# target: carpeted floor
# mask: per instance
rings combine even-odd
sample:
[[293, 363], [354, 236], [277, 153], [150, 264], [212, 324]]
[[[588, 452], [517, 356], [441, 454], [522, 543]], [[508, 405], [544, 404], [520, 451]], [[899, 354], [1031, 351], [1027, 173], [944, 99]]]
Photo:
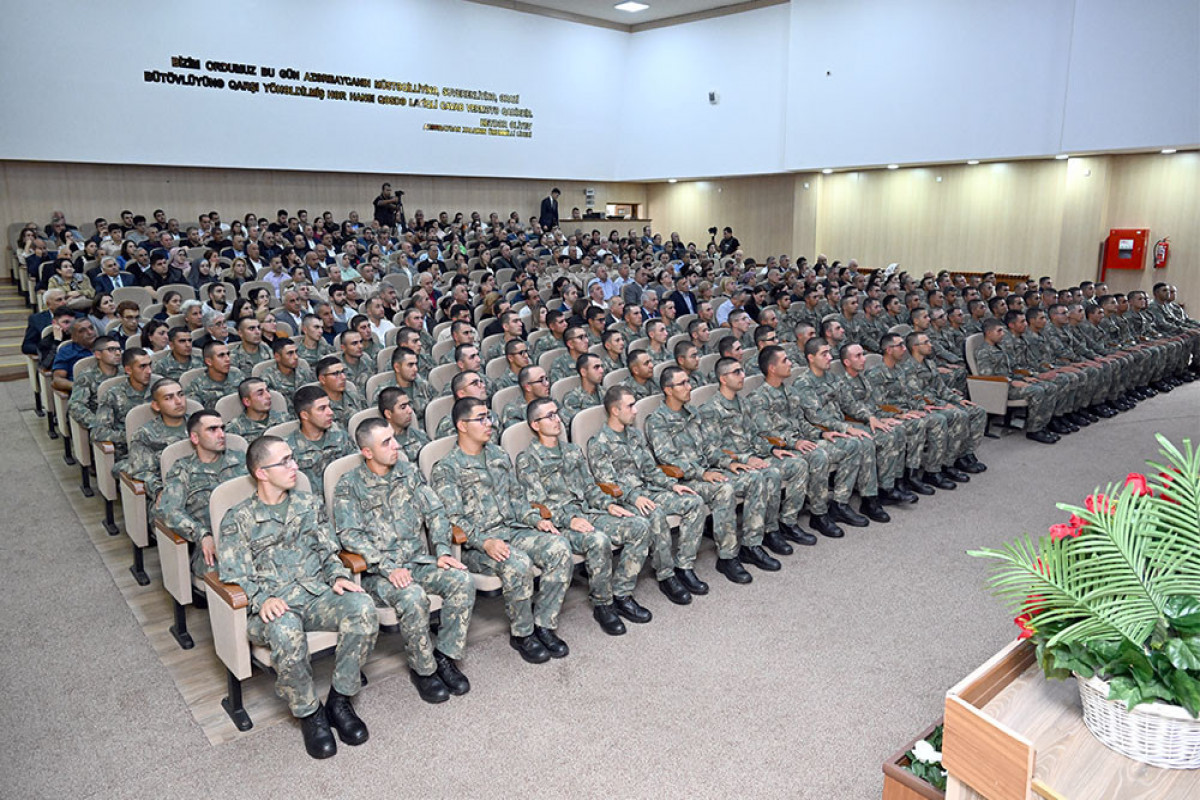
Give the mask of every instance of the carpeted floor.
[[422, 704], [404, 677], [375, 678], [356, 704], [371, 729], [371, 742], [322, 763], [307, 759], [295, 724], [262, 725], [219, 746], [210, 745], [116, 586], [64, 492], [79, 492], [54, 480], [31, 417], [27, 385], [17, 382], [0, 386], [0, 430], [4, 431], [0, 505], [0, 670], [6, 695], [0, 710], [3, 797], [152, 798], [240, 793], [250, 797], [398, 796], [403, 797], [714, 797], [879, 798], [882, 759], [940, 715], [945, 689], [1016, 635], [1009, 616], [982, 588], [986, 565], [963, 554], [969, 548], [1000, 543], [1024, 531], [1039, 532], [1062, 517], [1054, 502], [1081, 499], [1096, 486], [1122, 477], [1155, 453], [1154, 432], [1200, 439], [1200, 384], [1189, 385], [1047, 448], [1015, 435], [986, 441], [979, 455], [992, 469], [969, 484], [893, 513], [894, 523], [857, 530], [784, 559], [784, 570], [737, 588], [714, 573], [709, 543], [699, 569], [715, 590], [685, 609], [671, 606], [645, 578], [638, 593], [656, 619], [620, 638], [607, 638], [591, 620], [582, 584], [573, 586], [560, 631], [573, 650], [567, 659], [533, 667], [522, 662], [490, 624], [473, 630], [465, 669], [475, 688], [439, 707]]

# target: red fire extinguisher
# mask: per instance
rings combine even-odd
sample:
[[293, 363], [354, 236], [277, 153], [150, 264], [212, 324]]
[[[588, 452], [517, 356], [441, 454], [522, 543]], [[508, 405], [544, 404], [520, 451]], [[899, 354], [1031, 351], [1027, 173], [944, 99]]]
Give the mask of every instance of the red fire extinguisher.
[[1166, 267], [1169, 256], [1169, 237], [1164, 237], [1155, 243], [1154, 252], [1154, 267], [1158, 269]]

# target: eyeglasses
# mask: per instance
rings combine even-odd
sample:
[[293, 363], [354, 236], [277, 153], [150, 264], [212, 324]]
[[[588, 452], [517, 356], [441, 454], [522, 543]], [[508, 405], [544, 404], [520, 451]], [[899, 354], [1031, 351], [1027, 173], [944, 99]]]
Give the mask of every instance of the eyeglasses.
[[529, 352], [528, 349], [521, 350], [515, 351], [510, 355], [515, 356], [519, 356], [528, 355]]
[[673, 388], [682, 386], [686, 385], [690, 386], [690, 379], [684, 379], [671, 384], [664, 384], [662, 388]]
[[547, 376], [542, 376], [542, 377], [534, 379], [529, 380], [528, 382], [533, 384], [544, 383], [549, 383], [549, 380]]
[[492, 426], [492, 420], [489, 414], [474, 418], [469, 418], [463, 421], [470, 423], [475, 423], [488, 426]]
[[543, 420], [553, 418], [557, 419], [561, 419], [559, 412], [556, 410], [548, 413], [531, 421], [534, 422], [539, 422]]
[[298, 463], [292, 454], [286, 458], [278, 462], [260, 466], [261, 469], [270, 469], [280, 467], [287, 467], [298, 466]]
[[324, 373], [325, 376], [330, 377], [337, 377], [346, 375], [346, 371], [343, 369], [339, 370], [331, 370]]

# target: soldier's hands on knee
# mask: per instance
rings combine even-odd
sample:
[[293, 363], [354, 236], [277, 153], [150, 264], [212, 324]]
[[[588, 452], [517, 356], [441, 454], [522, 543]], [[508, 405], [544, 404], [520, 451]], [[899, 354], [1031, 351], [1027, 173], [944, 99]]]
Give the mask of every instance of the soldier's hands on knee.
[[453, 557], [448, 555], [443, 555], [438, 558], [437, 565], [439, 569], [448, 569], [465, 570], [466, 568], [465, 564]]
[[211, 534], [202, 537], [200, 544], [203, 558], [206, 565], [211, 567], [215, 565], [216, 561], [216, 549], [215, 542]]
[[619, 518], [632, 517], [633, 513], [615, 503], [610, 503], [607, 508], [609, 514]]
[[396, 568], [389, 573], [388, 578], [389, 582], [394, 586], [401, 589], [406, 587], [412, 583], [412, 578], [410, 570], [403, 568]]
[[260, 611], [260, 617], [264, 623], [269, 623], [279, 618], [290, 609], [288, 604], [280, 598], [274, 597], [270, 597], [264, 603]]
[[581, 533], [589, 533], [594, 531], [594, 526], [586, 519], [582, 517], [575, 517], [571, 519], [569, 526], [571, 530]]
[[729, 466], [729, 471], [735, 474], [752, 470], [751, 466], [747, 464], [739, 462], [732, 462]]
[[[655, 510], [657, 506], [649, 497], [641, 496], [634, 500], [634, 504], [638, 511], [647, 516]], [[687, 488], [677, 484], [674, 488], [678, 491], [680, 489]]]
[[536, 528], [541, 531], [557, 535], [561, 535], [560, 531], [550, 520], [542, 519], [537, 523]]
[[751, 469], [759, 470], [767, 468], [769, 466], [768, 462], [758, 457], [752, 457], [747, 460], [747, 463]]
[[801, 439], [795, 443], [795, 449], [802, 453], [810, 453], [818, 447], [818, 443], [809, 440]]
[[710, 470], [704, 472], [702, 475], [702, 479], [710, 483], [722, 483], [728, 481], [728, 477], [717, 471]]
[[331, 586], [335, 594], [342, 595], [345, 591], [356, 592], [364, 592], [361, 586], [346, 578], [338, 577]]
[[489, 557], [498, 562], [504, 562], [509, 556], [510, 552], [509, 545], [502, 540], [493, 538], [485, 540], [483, 547], [484, 551]]
[[774, 448], [771, 452], [774, 457], [780, 459], [792, 458], [797, 457], [795, 453], [789, 450], [782, 448]]

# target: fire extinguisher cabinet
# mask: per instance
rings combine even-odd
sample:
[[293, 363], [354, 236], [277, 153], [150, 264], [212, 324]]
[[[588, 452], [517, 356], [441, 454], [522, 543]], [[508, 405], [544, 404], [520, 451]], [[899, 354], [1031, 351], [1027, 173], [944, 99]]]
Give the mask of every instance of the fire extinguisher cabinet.
[[1109, 270], [1144, 270], [1146, 255], [1150, 232], [1145, 228], [1126, 228], [1124, 229], [1110, 229], [1105, 245], [1101, 276], [1102, 282]]

